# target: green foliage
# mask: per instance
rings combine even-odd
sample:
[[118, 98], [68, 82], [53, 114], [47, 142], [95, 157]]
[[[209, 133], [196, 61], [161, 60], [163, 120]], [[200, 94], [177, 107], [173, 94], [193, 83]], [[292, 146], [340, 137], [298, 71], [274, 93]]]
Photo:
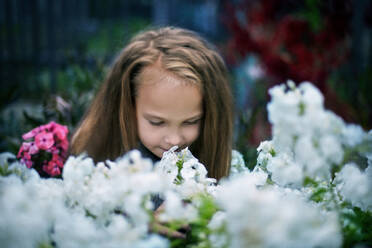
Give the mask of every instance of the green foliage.
[[372, 92], [372, 66], [371, 62], [363, 67], [360, 61], [350, 61], [350, 64], [357, 64], [358, 69], [360, 66], [359, 72], [346, 66], [331, 75], [331, 76], [327, 82], [339, 99], [338, 105], [345, 104], [341, 107], [344, 115], [343, 117], [346, 121], [356, 123], [361, 126], [366, 130], [372, 129], [372, 97], [370, 97], [370, 92]]
[[0, 165], [0, 176], [5, 177], [11, 175], [13, 173], [10, 169], [9, 171], [8, 163], [3, 164], [5, 165]]
[[322, 16], [320, 10], [320, 5], [321, 1], [317, 0], [306, 0], [305, 3], [305, 8], [300, 11], [298, 15], [308, 21], [312, 30], [315, 32], [319, 31], [322, 28], [323, 24]]
[[20, 169], [18, 168], [9, 168], [9, 165], [6, 161], [4, 164], [0, 164], [0, 177], [6, 177], [13, 174], [18, 176], [19, 177], [23, 180], [25, 180], [24, 175]]
[[362, 247], [368, 247], [372, 246], [372, 213], [369, 211], [363, 211], [359, 208], [355, 207], [350, 211], [344, 211], [342, 214], [343, 219], [342, 228], [344, 239], [343, 247], [351, 247], [356, 244], [358, 244]]
[[211, 196], [205, 195], [200, 195], [198, 200], [200, 201], [200, 205], [198, 215], [198, 217], [196, 221], [190, 223], [190, 231], [185, 234], [187, 234], [186, 239], [171, 239], [171, 247], [176, 248], [186, 247], [189, 248], [207, 248], [211, 247], [210, 241], [207, 239], [210, 234], [210, 229], [207, 227], [214, 214], [218, 211], [216, 204]]
[[181, 171], [183, 167], [184, 159], [183, 154], [182, 157], [180, 157], [176, 164], [178, 169], [178, 172], [175, 180], [175, 184], [181, 184], [183, 181], [182, 174], [181, 176]]
[[311, 200], [318, 203], [323, 201], [324, 199], [324, 195], [328, 192], [326, 188], [319, 188], [311, 195], [310, 200]]
[[343, 160], [342, 164], [353, 162], [358, 165], [361, 169], [363, 169], [367, 168], [368, 164], [368, 159], [367, 161], [366, 154], [368, 154], [371, 150], [372, 152], [372, 142], [367, 140], [365, 140], [360, 144], [359, 144], [352, 148], [346, 148], [345, 151]]
[[[49, 91], [45, 90], [41, 95], [38, 101], [31, 99], [24, 99], [9, 106], [2, 111], [0, 115], [0, 151], [9, 151], [13, 153], [17, 153], [22, 141], [21, 135], [38, 126], [49, 122], [53, 120], [61, 124], [68, 125], [70, 132], [75, 128], [86, 110], [96, 91], [100, 82], [103, 78], [105, 67], [101, 64], [99, 64], [92, 70], [74, 65], [58, 72], [57, 83], [57, 95], [52, 95]], [[41, 85], [45, 84], [41, 81]]]
[[38, 248], [53, 248], [56, 247], [51, 244], [52, 243], [45, 242], [44, 242], [40, 244], [39, 243]]
[[39, 125], [44, 124], [52, 120], [68, 126], [71, 134], [84, 114], [105, 76], [108, 65], [116, 53], [123, 48], [132, 36], [149, 25], [148, 21], [142, 18], [134, 18], [125, 21], [106, 21], [95, 24], [94, 32], [81, 32], [75, 40], [77, 44], [65, 46], [61, 52], [62, 60], [67, 63], [58, 65], [55, 75], [55, 93], [51, 88], [51, 76], [49, 67], [40, 67], [33, 71], [22, 67], [22, 85], [9, 82], [0, 95], [0, 151], [9, 151], [16, 154], [22, 141], [21, 135]]
[[267, 102], [267, 82], [262, 81], [258, 80], [255, 84], [253, 88], [251, 88], [252, 92], [250, 95], [255, 97], [252, 98], [252, 103], [245, 107], [243, 106], [239, 106], [236, 116], [235, 135], [234, 144], [237, 150], [242, 153], [245, 162], [247, 167], [251, 170], [255, 167], [257, 159], [257, 148], [260, 141], [267, 140], [271, 137], [266, 136], [262, 137], [257, 137], [263, 133], [256, 134], [259, 132], [256, 128], [259, 124], [262, 129], [268, 127], [266, 106]]
[[302, 102], [300, 102], [298, 108], [299, 106], [299, 115], [301, 116], [305, 114], [305, 104]]
[[89, 41], [86, 47], [86, 53], [90, 56], [97, 58], [105, 59], [106, 57], [114, 54], [124, 47], [124, 46], [134, 34], [146, 28], [150, 24], [147, 20], [140, 18], [133, 17], [126, 22], [118, 21], [110, 21], [102, 22], [99, 26], [98, 30], [93, 35], [89, 36]]

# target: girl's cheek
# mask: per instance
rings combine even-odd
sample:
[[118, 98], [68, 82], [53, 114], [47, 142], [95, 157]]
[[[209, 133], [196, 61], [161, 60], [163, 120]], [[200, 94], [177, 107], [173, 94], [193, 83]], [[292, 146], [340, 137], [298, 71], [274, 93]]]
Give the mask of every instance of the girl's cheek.
[[197, 125], [193, 126], [191, 126], [186, 128], [185, 133], [186, 138], [188, 142], [189, 143], [194, 141], [198, 138], [199, 134], [199, 126]]

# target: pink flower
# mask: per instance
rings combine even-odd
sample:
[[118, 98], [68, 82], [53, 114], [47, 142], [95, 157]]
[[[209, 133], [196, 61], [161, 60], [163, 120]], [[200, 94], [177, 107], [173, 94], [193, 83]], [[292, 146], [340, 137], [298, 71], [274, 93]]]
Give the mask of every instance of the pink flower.
[[53, 133], [42, 132], [35, 136], [35, 142], [39, 149], [46, 150], [52, 147], [54, 143]]
[[28, 152], [31, 146], [31, 142], [23, 142], [17, 155], [18, 158], [22, 157], [22, 155], [24, 152]]
[[22, 135], [22, 138], [25, 140], [30, 139], [37, 135], [40, 131], [40, 127], [36, 127], [38, 128], [35, 128], [28, 132]]
[[33, 155], [38, 153], [39, 152], [39, 148], [38, 147], [35, 143], [36, 142], [31, 142], [31, 147], [30, 145], [29, 151], [30, 155]]
[[58, 124], [52, 121], [52, 122], [33, 129], [23, 135], [22, 138], [30, 142], [23, 142], [18, 152], [17, 157], [29, 168], [33, 167], [37, 171], [43, 176], [50, 177], [59, 176], [61, 173], [64, 166], [64, 162], [67, 156], [68, 147], [69, 143], [67, 138], [68, 130], [67, 126]]
[[53, 132], [58, 138], [58, 139], [62, 140], [66, 139], [66, 138], [68, 131], [67, 127], [62, 125], [56, 124], [55, 124]]
[[24, 152], [22, 158], [26, 160], [31, 160], [31, 156], [30, 153], [26, 152]]
[[23, 161], [25, 164], [27, 168], [31, 168], [33, 166], [33, 162], [30, 160], [23, 160]]
[[61, 174], [61, 170], [60, 169], [54, 161], [52, 160], [53, 161], [49, 161], [48, 164], [43, 166], [43, 170], [48, 174], [52, 176], [56, 176]]
[[60, 145], [63, 151], [66, 152], [68, 149], [69, 143], [67, 139], [65, 139], [61, 141]]
[[54, 121], [51, 121], [51, 122], [40, 127], [44, 128], [43, 129], [43, 130], [52, 131], [54, 128], [56, 124]]
[[55, 166], [56, 164], [59, 168], [63, 168], [64, 164], [63, 163], [63, 158], [57, 154], [53, 154], [52, 161], [50, 161], [55, 163]]
[[59, 150], [56, 146], [52, 146], [48, 151], [52, 154], [54, 155], [55, 154], [59, 154], [60, 152], [60, 148]]
[[21, 158], [21, 162], [23, 162], [26, 166], [27, 168], [31, 168], [33, 164], [32, 160], [31, 162], [31, 157], [27, 152], [26, 154], [25, 152], [24, 157]]

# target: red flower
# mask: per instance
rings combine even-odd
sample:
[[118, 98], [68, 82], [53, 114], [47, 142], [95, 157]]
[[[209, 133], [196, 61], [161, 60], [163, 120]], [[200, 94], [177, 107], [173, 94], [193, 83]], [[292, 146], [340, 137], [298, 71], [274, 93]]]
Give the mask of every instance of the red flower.
[[46, 150], [52, 147], [54, 143], [53, 133], [42, 132], [35, 136], [35, 142], [39, 149]]

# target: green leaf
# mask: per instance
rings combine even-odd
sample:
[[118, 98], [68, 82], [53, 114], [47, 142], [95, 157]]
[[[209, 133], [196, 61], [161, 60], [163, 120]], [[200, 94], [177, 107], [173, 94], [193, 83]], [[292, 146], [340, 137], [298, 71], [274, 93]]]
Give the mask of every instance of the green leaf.
[[10, 175], [11, 173], [12, 175], [12, 170], [11, 172], [8, 168], [8, 163], [3, 164], [5, 165], [0, 165], [0, 176], [1, 176], [5, 177]]
[[54, 248], [54, 246], [49, 242], [43, 242], [39, 244], [38, 243], [38, 248]]
[[318, 203], [322, 201], [323, 201], [324, 197], [324, 194], [327, 193], [327, 189], [325, 188], [321, 188], [319, 189], [318, 189], [311, 195], [310, 200], [311, 200]]
[[347, 211], [342, 214], [343, 226], [343, 232], [344, 240], [343, 247], [354, 247], [357, 245], [365, 245], [362, 247], [368, 247], [372, 246], [372, 213], [369, 211], [362, 211], [359, 207], [354, 207], [351, 211]]

